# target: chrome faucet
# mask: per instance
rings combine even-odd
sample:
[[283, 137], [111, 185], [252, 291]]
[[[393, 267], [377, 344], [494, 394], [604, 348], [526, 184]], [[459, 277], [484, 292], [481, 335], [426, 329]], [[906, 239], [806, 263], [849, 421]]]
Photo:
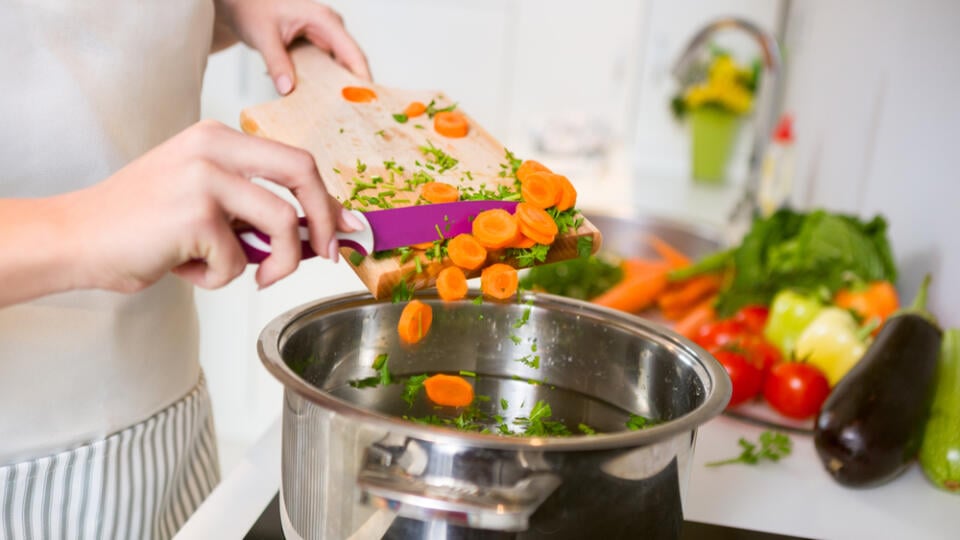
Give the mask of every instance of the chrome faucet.
[[725, 235], [728, 243], [737, 242], [745, 233], [758, 210], [756, 193], [759, 185], [763, 158], [778, 116], [782, 59], [779, 46], [773, 36], [752, 22], [740, 18], [728, 17], [711, 21], [694, 35], [674, 65], [671, 73], [677, 81], [683, 85], [693, 82], [696, 68], [707, 48], [708, 41], [718, 32], [731, 29], [743, 31], [755, 39], [761, 49], [764, 69], [760, 81], [760, 85], [755, 94], [754, 120], [755, 132], [743, 194], [732, 210]]

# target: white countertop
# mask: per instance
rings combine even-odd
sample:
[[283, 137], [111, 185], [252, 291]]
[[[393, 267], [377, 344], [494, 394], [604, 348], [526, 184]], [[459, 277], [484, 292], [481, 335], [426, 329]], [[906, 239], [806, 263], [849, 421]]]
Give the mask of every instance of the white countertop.
[[[809, 436], [792, 435], [794, 449], [792, 455], [777, 463], [766, 463], [753, 466], [733, 465], [709, 468], [704, 463], [734, 456], [740, 452], [737, 441], [742, 436], [754, 442], [764, 429], [722, 415], [700, 427], [685, 504], [685, 518], [692, 521], [810, 538], [843, 540], [889, 538], [916, 540], [957, 538], [960, 530], [960, 497], [937, 490], [928, 483], [916, 464], [890, 484], [867, 490], [852, 490], [838, 485], [823, 471]], [[278, 418], [240, 462], [228, 474], [177, 535], [176, 539], [242, 538], [277, 492], [280, 480], [281, 428]]]

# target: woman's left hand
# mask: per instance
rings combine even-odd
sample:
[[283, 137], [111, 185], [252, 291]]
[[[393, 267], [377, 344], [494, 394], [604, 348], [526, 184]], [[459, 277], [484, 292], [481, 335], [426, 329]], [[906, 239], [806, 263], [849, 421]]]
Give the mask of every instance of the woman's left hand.
[[[371, 78], [366, 57], [356, 42], [346, 30], [341, 16], [329, 7], [311, 0], [216, 0], [217, 33], [227, 30], [245, 43], [261, 53], [277, 90], [282, 96], [287, 94], [296, 86], [296, 75], [286, 47], [302, 36], [318, 47], [331, 53], [336, 61], [360, 77], [367, 80]], [[221, 36], [215, 36], [215, 41], [220, 41]]]

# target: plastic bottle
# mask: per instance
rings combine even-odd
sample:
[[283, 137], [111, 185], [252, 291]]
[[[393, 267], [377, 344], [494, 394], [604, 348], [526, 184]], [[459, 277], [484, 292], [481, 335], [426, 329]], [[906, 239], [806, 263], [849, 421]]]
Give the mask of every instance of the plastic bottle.
[[791, 193], [795, 168], [793, 123], [791, 115], [783, 115], [774, 131], [771, 141], [766, 150], [762, 164], [761, 175], [757, 196], [757, 201], [761, 216], [766, 217], [772, 214], [787, 201]]

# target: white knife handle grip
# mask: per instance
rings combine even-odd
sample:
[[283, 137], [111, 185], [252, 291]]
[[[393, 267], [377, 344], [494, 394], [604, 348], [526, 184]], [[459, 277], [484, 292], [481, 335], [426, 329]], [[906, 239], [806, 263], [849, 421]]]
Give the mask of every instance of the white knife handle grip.
[[[272, 251], [269, 236], [256, 229], [247, 229], [235, 233], [250, 263], [259, 263], [269, 256]], [[361, 212], [354, 210], [350, 212], [360, 220], [364, 227], [361, 231], [347, 232], [335, 231], [335, 235], [341, 247], [348, 247], [356, 250], [363, 255], [367, 255], [373, 252], [373, 234], [369, 222]], [[301, 216], [300, 221], [299, 232], [301, 243], [302, 258], [305, 259], [317, 256], [309, 244], [309, 234], [306, 224], [306, 219]]]

